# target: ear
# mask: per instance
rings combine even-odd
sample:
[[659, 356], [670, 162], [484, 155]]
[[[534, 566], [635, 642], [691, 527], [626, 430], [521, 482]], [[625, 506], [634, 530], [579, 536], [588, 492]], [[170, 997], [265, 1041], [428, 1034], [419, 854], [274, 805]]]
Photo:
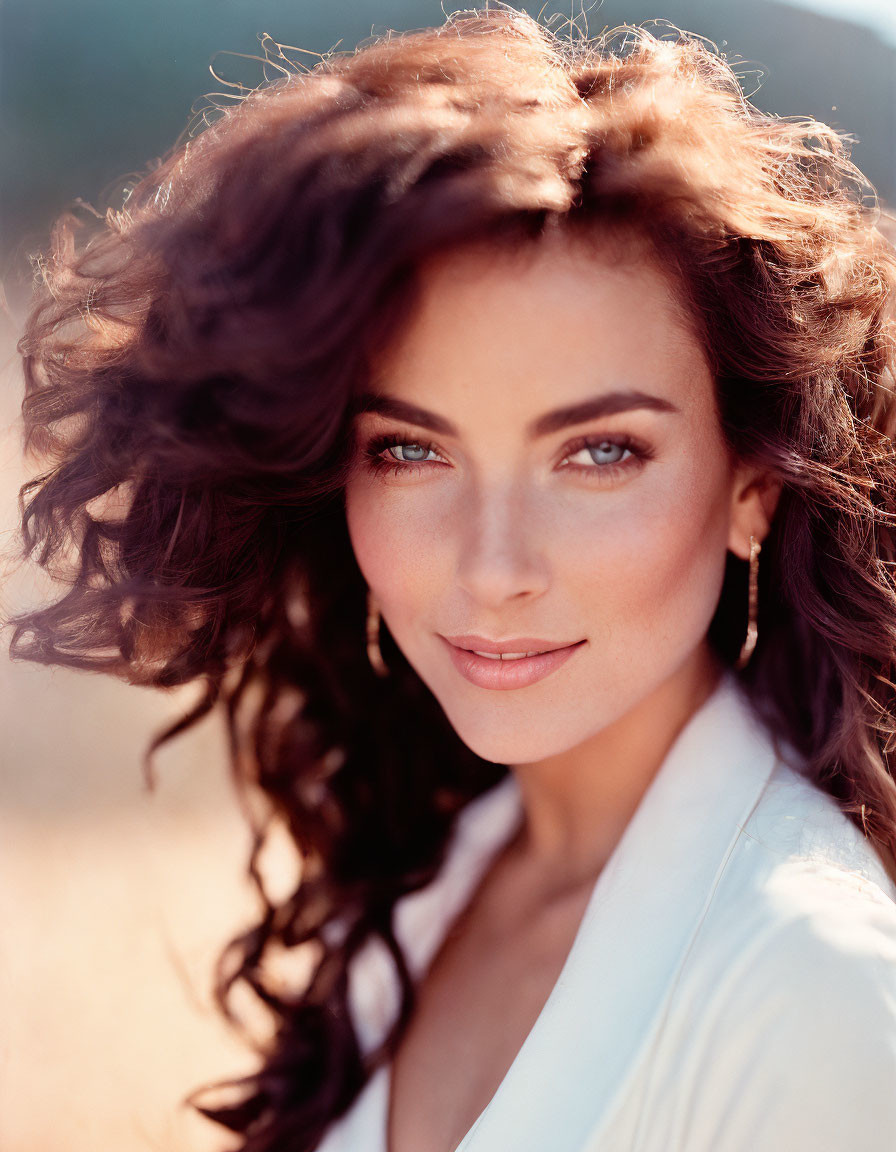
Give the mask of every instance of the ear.
[[745, 560], [750, 558], [750, 535], [761, 543], [768, 534], [781, 492], [783, 482], [770, 472], [757, 467], [743, 464], [736, 467], [731, 496], [730, 523], [728, 547], [736, 555]]

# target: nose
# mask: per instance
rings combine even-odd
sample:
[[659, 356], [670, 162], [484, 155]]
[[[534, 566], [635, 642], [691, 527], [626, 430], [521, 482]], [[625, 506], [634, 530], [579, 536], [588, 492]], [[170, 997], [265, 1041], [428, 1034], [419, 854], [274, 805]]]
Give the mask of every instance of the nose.
[[510, 601], [539, 596], [549, 586], [549, 568], [547, 550], [549, 526], [545, 526], [533, 502], [519, 484], [505, 483], [498, 487], [473, 493], [457, 513], [459, 529], [458, 533], [457, 582], [473, 601], [483, 606], [497, 608]]

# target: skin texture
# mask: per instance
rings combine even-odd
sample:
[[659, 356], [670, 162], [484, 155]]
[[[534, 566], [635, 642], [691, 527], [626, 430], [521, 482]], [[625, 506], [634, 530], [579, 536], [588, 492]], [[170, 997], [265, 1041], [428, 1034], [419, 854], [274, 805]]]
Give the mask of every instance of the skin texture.
[[[554, 236], [514, 253], [472, 247], [441, 256], [424, 268], [421, 304], [401, 338], [378, 365], [373, 391], [436, 413], [455, 427], [456, 435], [435, 434], [417, 423], [365, 411], [357, 419], [355, 465], [345, 493], [348, 528], [358, 562], [397, 644], [440, 703], [459, 736], [482, 758], [511, 765], [521, 784], [525, 822], [509, 849], [536, 902], [598, 874], [679, 730], [713, 687], [719, 671], [705, 638], [720, 595], [727, 549], [747, 559], [750, 534], [765, 538], [777, 495], [771, 480], [732, 460], [722, 437], [710, 368], [665, 276], [633, 242], [627, 251]], [[455, 670], [439, 634], [477, 633], [497, 640], [530, 635], [559, 644], [587, 641], [560, 669], [528, 687], [498, 692], [470, 684]], [[632, 410], [594, 418], [531, 440], [528, 426], [546, 412], [617, 390], [637, 390], [662, 399], [675, 410]], [[379, 450], [380, 460], [418, 465], [398, 472], [371, 467], [368, 444], [379, 434], [396, 434], [404, 446]], [[586, 435], [593, 447], [575, 446]]]

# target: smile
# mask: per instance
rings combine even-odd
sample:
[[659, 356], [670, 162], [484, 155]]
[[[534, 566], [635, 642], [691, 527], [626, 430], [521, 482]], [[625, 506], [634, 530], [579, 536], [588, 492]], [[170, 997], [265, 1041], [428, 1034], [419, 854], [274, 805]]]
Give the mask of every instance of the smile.
[[558, 669], [570, 659], [577, 650], [585, 644], [585, 639], [573, 644], [542, 652], [486, 652], [464, 649], [439, 636], [447, 649], [455, 667], [466, 680], [479, 687], [495, 690], [506, 690], [525, 687], [537, 682]]
[[476, 655], [491, 659], [504, 660], [511, 660], [525, 658], [542, 654], [541, 652], [503, 653], [497, 653], [481, 652], [474, 650], [467, 649], [467, 651], [472, 651]]

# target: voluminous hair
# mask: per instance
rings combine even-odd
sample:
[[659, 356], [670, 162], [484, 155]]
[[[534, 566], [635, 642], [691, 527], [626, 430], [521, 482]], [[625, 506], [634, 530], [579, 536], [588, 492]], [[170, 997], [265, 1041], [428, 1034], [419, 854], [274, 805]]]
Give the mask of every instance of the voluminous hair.
[[[412, 313], [425, 260], [454, 248], [482, 243], [520, 248], [560, 231], [583, 238], [628, 234], [649, 244], [700, 336], [717, 383], [719, 415], [731, 453], [769, 468], [784, 487], [760, 561], [759, 646], [739, 678], [778, 741], [887, 855], [896, 847], [896, 789], [893, 777], [896, 592], [894, 585], [893, 312], [896, 256], [879, 228], [879, 212], [838, 133], [814, 121], [764, 115], [747, 100], [727, 60], [696, 37], [623, 27], [593, 39], [562, 41], [525, 14], [506, 7], [454, 14], [439, 28], [385, 36], [264, 83], [142, 175], [121, 206], [90, 224], [64, 214], [43, 254], [22, 341], [27, 446], [45, 465], [22, 490], [24, 549], [68, 584], [60, 600], [14, 619], [13, 656], [107, 672], [162, 689], [197, 681], [202, 702], [158, 743], [220, 706], [229, 721], [236, 777], [268, 805], [257, 819], [251, 869], [263, 898], [263, 915], [223, 956], [218, 991], [225, 1011], [238, 984], [253, 989], [276, 1024], [255, 1074], [237, 1083], [237, 1100], [205, 1111], [241, 1135], [243, 1152], [309, 1151], [399, 1044], [416, 995], [391, 923], [396, 899], [431, 882], [443, 861], [459, 811], [508, 772], [467, 749], [385, 629], [382, 641], [389, 679], [375, 677], [365, 654], [365, 587], [348, 539], [342, 494], [353, 451], [354, 398]], [[363, 1052], [348, 1007], [350, 961], [371, 940], [387, 948], [402, 984], [401, 1012], [381, 1044]], [[710, 638], [722, 660], [733, 665], [746, 626], [746, 564], [731, 555]], [[286, 826], [301, 859], [300, 882], [284, 900], [267, 895], [258, 856], [275, 823]], [[312, 959], [292, 985], [272, 976], [269, 959], [287, 948]]]

